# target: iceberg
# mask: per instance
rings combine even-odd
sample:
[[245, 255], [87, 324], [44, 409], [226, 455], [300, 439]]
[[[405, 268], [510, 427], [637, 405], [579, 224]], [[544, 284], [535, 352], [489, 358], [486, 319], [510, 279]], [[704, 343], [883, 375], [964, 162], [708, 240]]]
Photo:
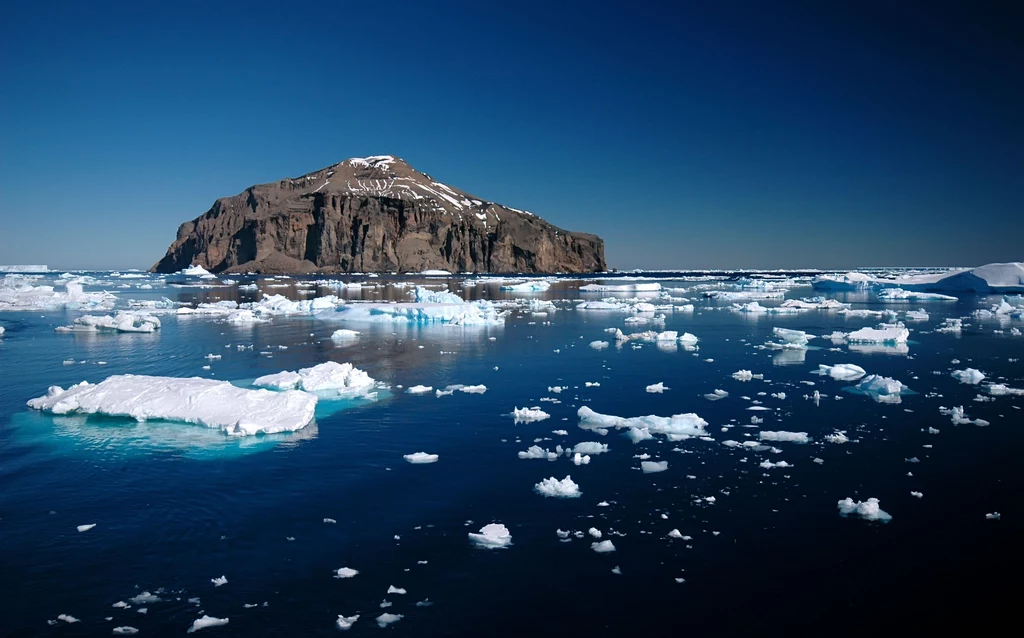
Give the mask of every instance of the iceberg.
[[483, 526], [478, 533], [468, 533], [469, 540], [478, 548], [487, 549], [500, 549], [505, 548], [512, 543], [512, 538], [510, 532], [503, 524], [493, 523]]
[[575, 498], [580, 497], [581, 493], [577, 484], [570, 479], [572, 478], [568, 474], [562, 481], [552, 477], [543, 480], [535, 485], [534, 489], [537, 493], [547, 497], [570, 498]]
[[866, 371], [859, 366], [852, 364], [837, 364], [833, 366], [819, 364], [819, 369], [816, 373], [825, 376], [829, 376], [834, 379], [841, 380], [856, 380], [866, 375]]
[[80, 383], [65, 390], [58, 386], [51, 386], [45, 396], [27, 401], [30, 408], [58, 415], [79, 414], [99, 414], [118, 417], [130, 417], [139, 421], [156, 420], [183, 422], [219, 429], [230, 435], [238, 436], [298, 431], [313, 421], [317, 396], [299, 391], [278, 392], [239, 388], [228, 382], [197, 378], [180, 378], [138, 375], [115, 375], [97, 384]]
[[81, 280], [68, 280], [64, 285], [66, 291], [58, 292], [52, 285], [33, 286], [20, 276], [7, 275], [0, 282], [0, 311], [54, 310], [63, 308], [85, 310], [108, 310], [112, 308], [117, 298], [110, 292], [100, 292], [84, 293]]
[[976, 385], [986, 378], [985, 374], [976, 369], [971, 368], [967, 368], [963, 370], [956, 370], [951, 373], [951, 376], [960, 382], [965, 384]]
[[771, 431], [759, 431], [759, 439], [762, 441], [783, 442], [804, 443], [808, 443], [810, 440], [806, 432]]
[[635, 283], [633, 284], [605, 285], [599, 284], [593, 284], [583, 285], [578, 289], [582, 292], [607, 292], [618, 293], [641, 292], [657, 292], [661, 290], [661, 283]]
[[161, 327], [161, 323], [158, 318], [149, 314], [129, 311], [122, 311], [113, 316], [108, 315], [102, 316], [87, 315], [77, 318], [72, 325], [56, 327], [56, 332], [98, 332], [149, 333], [153, 332]]
[[663, 382], [658, 383], [646, 386], [646, 393], [663, 393], [664, 391], [670, 389], [665, 386]]
[[[404, 615], [400, 614], [383, 613], [375, 619], [380, 628], [384, 628], [404, 618]], [[424, 273], [436, 274], [440, 274], [441, 271], [424, 271]]]
[[910, 390], [899, 381], [894, 379], [873, 374], [863, 378], [854, 389], [859, 393], [867, 395], [879, 403], [892, 403], [897, 404], [901, 402], [901, 394], [908, 392]]
[[970, 269], [956, 269], [936, 274], [914, 275], [889, 279], [882, 279], [863, 273], [852, 272], [841, 275], [821, 275], [812, 280], [812, 287], [817, 290], [839, 291], [862, 290], [872, 288], [898, 288], [905, 292], [937, 291], [942, 292], [966, 292], [989, 293], [1024, 292], [1024, 262], [1008, 262], [1006, 263], [994, 263]]
[[437, 462], [439, 455], [435, 454], [430, 454], [422, 452], [418, 452], [402, 456], [408, 462], [412, 464], [428, 464]]
[[929, 293], [906, 290], [899, 288], [886, 288], [878, 291], [878, 299], [884, 302], [900, 302], [923, 301], [958, 301], [957, 297], [935, 293]]
[[588, 429], [610, 428], [629, 429], [633, 437], [641, 436], [640, 440], [651, 438], [651, 434], [661, 434], [672, 440], [681, 440], [685, 438], [707, 436], [707, 422], [694, 413], [679, 414], [668, 417], [662, 417], [653, 415], [628, 418], [597, 413], [587, 406], [579, 407], [578, 414], [581, 428]]
[[212, 617], [208, 615], [204, 615], [203, 617], [195, 620], [187, 631], [187, 633], [193, 633], [205, 628], [226, 625], [229, 623], [229, 619]]
[[332, 333], [331, 337], [332, 341], [339, 342], [348, 342], [358, 337], [360, 332], [348, 329], [338, 329]]
[[548, 418], [551, 416], [538, 407], [532, 407], [530, 408], [514, 408], [513, 415], [515, 423], [526, 423], [543, 420]]
[[880, 328], [862, 328], [852, 332], [847, 335], [848, 342], [854, 343], [902, 344], [906, 342], [909, 336], [909, 330], [902, 326], [891, 326], [887, 325]]
[[446, 291], [431, 291], [422, 287], [417, 287], [415, 302], [382, 303], [350, 303], [340, 310], [338, 316], [342, 321], [424, 324], [444, 324], [456, 326], [471, 326], [504, 325], [506, 313], [498, 311], [493, 303], [486, 300], [467, 302], [457, 295]]
[[641, 469], [643, 473], [659, 473], [668, 470], [668, 462], [666, 461], [655, 462], [651, 461], [641, 461]]
[[349, 363], [340, 364], [336, 362], [331, 361], [295, 371], [288, 371], [262, 376], [253, 381], [253, 386], [282, 390], [300, 390], [316, 393], [322, 398], [351, 397], [365, 395], [375, 387], [375, 381], [368, 374]]
[[357, 614], [350, 617], [346, 617], [342, 615], [338, 615], [336, 625], [339, 630], [347, 630], [351, 628], [355, 622], [359, 619], [360, 615]]
[[861, 502], [855, 502], [852, 498], [848, 498], [838, 501], [839, 514], [845, 517], [851, 515], [863, 518], [867, 520], [886, 522], [891, 520], [892, 516], [883, 510], [881, 510], [879, 505], [880, 501], [876, 498], [869, 498], [865, 501]]
[[605, 553], [617, 551], [615, 547], [611, 540], [604, 540], [599, 542], [594, 542], [590, 545], [592, 550], [598, 553]]
[[514, 284], [509, 284], [500, 286], [500, 290], [514, 292], [542, 292], [546, 291], [550, 288], [551, 282], [544, 280], [540, 280], [536, 281], [530, 281]]

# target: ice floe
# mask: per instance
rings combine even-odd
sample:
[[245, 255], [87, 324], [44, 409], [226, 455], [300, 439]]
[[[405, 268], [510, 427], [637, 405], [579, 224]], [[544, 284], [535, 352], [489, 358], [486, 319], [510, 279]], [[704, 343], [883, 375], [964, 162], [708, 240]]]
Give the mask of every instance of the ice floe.
[[507, 547], [512, 543], [512, 538], [510, 532], [503, 524], [497, 523], [491, 523], [481, 528], [479, 533], [468, 533], [469, 540], [477, 547], [484, 549], [499, 549]]
[[909, 392], [909, 389], [898, 380], [873, 374], [863, 378], [853, 389], [858, 393], [867, 395], [877, 402], [882, 403], [891, 403], [896, 404], [901, 403], [901, 395]]
[[111, 332], [134, 333], [149, 333], [153, 332], [161, 327], [161, 323], [158, 318], [147, 313], [131, 311], [123, 311], [115, 314], [102, 316], [88, 315], [76, 318], [73, 324], [66, 326], [60, 326], [56, 328], [56, 332]]
[[816, 373], [825, 376], [829, 376], [834, 379], [841, 380], [855, 380], [859, 379], [865, 375], [866, 371], [859, 366], [852, 364], [837, 364], [833, 366], [819, 364], [819, 369]]
[[383, 613], [375, 619], [380, 628], [384, 628], [391, 624], [399, 621], [404, 618], [404, 615], [400, 614]]
[[585, 429], [608, 428], [628, 429], [631, 437], [635, 441], [651, 438], [652, 434], [661, 434], [672, 440], [682, 440], [686, 438], [707, 436], [707, 422], [694, 413], [679, 414], [668, 417], [662, 417], [653, 415], [628, 418], [597, 413], [587, 406], [583, 406], [578, 409], [577, 415], [580, 420], [580, 427]]
[[351, 628], [354, 624], [360, 617], [359, 613], [350, 617], [346, 617], [342, 615], [338, 615], [336, 623], [336, 627], [340, 630], [347, 630]]
[[576, 498], [580, 496], [581, 492], [578, 485], [567, 475], [564, 479], [559, 480], [554, 477], [544, 479], [534, 486], [536, 492], [546, 497], [572, 498]]
[[986, 378], [985, 374], [976, 369], [971, 368], [967, 368], [963, 370], [956, 370], [951, 373], [951, 376], [963, 384], [977, 385]]
[[528, 408], [515, 408], [512, 414], [516, 423], [526, 423], [544, 420], [545, 419], [550, 418], [550, 414], [546, 413], [538, 407], [530, 407]]
[[852, 343], [890, 343], [897, 344], [906, 342], [909, 336], [909, 330], [901, 326], [887, 326], [878, 328], [870, 328], [866, 327], [852, 332], [847, 335], [847, 340]]
[[781, 442], [808, 443], [810, 440], [806, 432], [772, 431], [760, 431], [758, 434], [759, 439], [763, 441]]
[[313, 420], [317, 397], [301, 391], [278, 392], [239, 388], [227, 382], [198, 378], [180, 378], [134, 375], [115, 375], [97, 384], [81, 383], [66, 389], [51, 385], [46, 395], [29, 401], [28, 407], [58, 415], [77, 414], [98, 414], [133, 418], [138, 421], [161, 420], [196, 424], [221, 430], [230, 435], [249, 435], [296, 431], [303, 428]]
[[205, 628], [227, 625], [229, 622], [229, 618], [218, 618], [207, 615], [205, 615], [200, 618], [195, 620], [187, 631], [187, 633], [193, 633]]
[[350, 397], [364, 395], [374, 389], [375, 381], [368, 374], [349, 363], [339, 363], [330, 361], [296, 371], [287, 371], [259, 377], [253, 381], [253, 386], [282, 390], [299, 390], [315, 393], [323, 398], [335, 396]]
[[643, 473], [657, 473], [665, 471], [668, 469], [668, 461], [662, 461], [658, 462], [650, 461], [641, 461], [641, 469]]
[[591, 544], [591, 549], [598, 553], [607, 553], [616, 551], [616, 548], [611, 540], [602, 540], [604, 541], [595, 542]]
[[869, 498], [865, 501], [861, 502], [848, 498], [838, 501], [838, 505], [839, 511], [842, 516], [856, 516], [867, 520], [887, 522], [893, 517], [879, 507], [880, 500], [876, 498]]
[[422, 452], [415, 452], [417, 453], [407, 454], [402, 457], [411, 464], [428, 464], [438, 462], [439, 455]]

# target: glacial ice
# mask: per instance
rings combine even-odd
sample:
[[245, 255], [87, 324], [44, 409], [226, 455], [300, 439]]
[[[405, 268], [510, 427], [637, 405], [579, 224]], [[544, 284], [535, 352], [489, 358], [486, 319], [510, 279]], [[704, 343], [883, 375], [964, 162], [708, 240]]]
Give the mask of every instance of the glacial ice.
[[212, 617], [208, 615], [205, 615], [200, 618], [195, 620], [186, 633], [193, 633], [205, 628], [225, 625], [229, 623], [229, 619]]
[[664, 391], [670, 389], [665, 386], [663, 382], [658, 383], [646, 386], [646, 393], [663, 393]]
[[668, 461], [662, 461], [658, 462], [650, 461], [641, 461], [641, 469], [643, 473], [657, 473], [665, 471], [668, 469]]
[[894, 344], [905, 343], [909, 336], [909, 330], [901, 326], [887, 326], [879, 328], [870, 328], [866, 327], [852, 332], [847, 335], [847, 340], [852, 343], [889, 343]]
[[408, 462], [412, 464], [428, 464], [437, 462], [439, 455], [435, 454], [430, 454], [423, 452], [418, 452], [402, 456]]
[[551, 282], [544, 280], [538, 280], [534, 281], [530, 281], [514, 284], [509, 284], [500, 286], [500, 290], [514, 292], [542, 292], [546, 291], [550, 288]]
[[219, 429], [230, 435], [248, 435], [295, 431], [303, 428], [313, 420], [317, 397], [301, 391], [278, 392], [239, 388], [225, 381], [196, 378], [180, 378], [134, 375], [115, 375], [97, 384], [80, 383], [66, 390], [52, 385], [46, 395], [29, 401], [28, 407], [59, 415], [74, 414], [99, 414], [134, 418], [139, 421], [160, 420], [183, 422]]
[[878, 298], [884, 302], [900, 302], [923, 301], [957, 301], [957, 297], [935, 293], [928, 293], [905, 290], [901, 288], [886, 288], [878, 291]]
[[976, 369], [971, 368], [967, 368], [963, 370], [954, 370], [950, 375], [960, 382], [965, 384], [976, 385], [986, 378], [985, 374]]
[[816, 373], [825, 376], [829, 376], [834, 379], [851, 381], [859, 379], [865, 375], [866, 371], [859, 366], [852, 364], [837, 364], [833, 366], [819, 364], [819, 369]]
[[469, 540], [477, 547], [484, 549], [500, 549], [509, 546], [512, 542], [512, 538], [510, 532], [503, 524], [495, 523], [491, 523], [481, 528], [479, 533], [468, 533]]
[[783, 442], [804, 443], [808, 443], [810, 440], [806, 432], [770, 431], [760, 431], [758, 434], [761, 441]]
[[357, 614], [349, 617], [346, 617], [342, 615], [338, 615], [336, 625], [339, 630], [347, 630], [351, 628], [355, 622], [359, 619], [360, 615]]
[[110, 310], [118, 298], [106, 291], [85, 293], [79, 280], [67, 280], [64, 284], [65, 289], [62, 293], [47, 285], [35, 286], [28, 282], [33, 280], [15, 275], [6, 275], [0, 282], [0, 311], [54, 310], [62, 308], [84, 310]]
[[129, 333], [150, 333], [161, 327], [161, 323], [158, 318], [149, 314], [130, 311], [122, 311], [113, 316], [108, 315], [102, 316], [86, 315], [75, 319], [74, 324], [55, 328], [56, 332], [101, 332], [105, 331]]
[[331, 336], [331, 340], [338, 342], [347, 342], [358, 337], [360, 332], [348, 329], [338, 329], [333, 332]]
[[873, 374], [863, 378], [855, 388], [858, 392], [869, 396], [878, 403], [895, 403], [897, 404], [901, 402], [901, 394], [905, 393], [910, 390], [899, 381], [894, 379]]
[[404, 618], [404, 615], [400, 614], [383, 613], [375, 619], [380, 628], [384, 628], [391, 624], [395, 623]]
[[551, 416], [538, 407], [531, 407], [529, 408], [514, 408], [513, 413], [514, 421], [517, 423], [526, 423], [543, 420], [548, 418]]
[[608, 428], [628, 428], [631, 436], [635, 441], [650, 438], [652, 434], [661, 434], [672, 440], [679, 440], [691, 437], [707, 436], [706, 426], [709, 424], [695, 413], [679, 414], [668, 417], [662, 417], [653, 415], [628, 418], [597, 413], [587, 406], [581, 406], [577, 413], [580, 420], [580, 427], [585, 429]]
[[298, 390], [315, 393], [322, 398], [345, 396], [350, 397], [364, 395], [374, 389], [375, 382], [368, 374], [349, 363], [340, 363], [329, 361], [296, 371], [288, 371], [262, 376], [253, 381], [253, 386], [282, 390]]
[[554, 477], [544, 479], [534, 486], [536, 492], [546, 497], [573, 498], [580, 497], [581, 493], [578, 486], [568, 474], [564, 479], [559, 480]]
[[984, 427], [990, 425], [988, 421], [981, 419], [970, 419], [965, 414], [964, 408], [961, 406], [950, 409], [943, 407], [939, 408], [940, 413], [951, 417], [951, 420], [954, 425], [969, 425], [971, 424]]
[[838, 501], [838, 507], [841, 515], [846, 516], [851, 515], [863, 518], [867, 520], [875, 520], [886, 522], [891, 520], [892, 516], [880, 508], [878, 498], [869, 498], [865, 501], [861, 502], [856, 502], [851, 498], [847, 497], [846, 499]]
[[661, 290], [661, 283], [635, 283], [633, 284], [605, 285], [599, 284], [593, 284], [583, 285], [578, 289], [582, 292], [605, 292], [618, 293], [641, 292], [656, 292]]
[[611, 540], [602, 540], [604, 541], [595, 542], [591, 544], [591, 549], [598, 553], [605, 553], [617, 551], [615, 547]]
[[352, 569], [347, 567], [343, 567], [336, 570], [334, 574], [334, 578], [339, 579], [344, 579], [351, 578], [359, 574], [359, 570]]

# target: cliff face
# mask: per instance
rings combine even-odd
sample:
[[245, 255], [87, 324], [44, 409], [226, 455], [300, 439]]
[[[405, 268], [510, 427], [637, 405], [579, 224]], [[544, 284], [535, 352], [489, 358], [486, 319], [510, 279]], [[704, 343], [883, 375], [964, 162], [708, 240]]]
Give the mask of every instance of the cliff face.
[[487, 202], [434, 180], [395, 157], [379, 156], [366, 158], [354, 158], [295, 179], [254, 186], [236, 196], [217, 200], [205, 214], [180, 226], [176, 240], [152, 271], [171, 274], [196, 263], [213, 272], [250, 272], [272, 273], [417, 272], [428, 269], [495, 273], [590, 272], [605, 270], [603, 240], [594, 235], [563, 231], [530, 213]]

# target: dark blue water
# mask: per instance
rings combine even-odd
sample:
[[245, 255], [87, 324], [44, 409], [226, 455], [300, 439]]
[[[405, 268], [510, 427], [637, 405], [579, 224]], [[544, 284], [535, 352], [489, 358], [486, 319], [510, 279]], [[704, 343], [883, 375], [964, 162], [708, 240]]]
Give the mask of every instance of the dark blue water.
[[[700, 351], [587, 347], [611, 326], [633, 333], [622, 312], [578, 311], [558, 300], [581, 297], [573, 284], [560, 283], [536, 298], [553, 298], [562, 309], [544, 319], [514, 312], [502, 328], [360, 326], [361, 338], [342, 348], [328, 338], [341, 324], [310, 318], [275, 318], [270, 324], [239, 328], [207, 318], [163, 317], [163, 329], [152, 335], [74, 335], [54, 333], [78, 312], [1, 312], [0, 391], [0, 635], [109, 635], [115, 626], [133, 626], [143, 635], [179, 635], [203, 614], [231, 620], [200, 635], [331, 635], [337, 615], [360, 615], [351, 635], [380, 633], [374, 618], [387, 611], [405, 617], [384, 631], [406, 635], [708, 635], [726, 633], [883, 634], [970, 624], [975, 630], [1009, 617], [1020, 593], [1024, 423], [1021, 396], [974, 402], [982, 387], [959, 384], [948, 372], [970, 366], [1014, 387], [1024, 387], [1024, 338], [1009, 334], [1010, 325], [971, 319], [960, 336], [933, 332], [944, 317], [965, 317], [999, 299], [970, 296], [954, 303], [894, 304], [896, 310], [927, 307], [932, 320], [914, 324], [908, 354], [860, 353], [818, 338], [801, 359], [753, 347], [770, 340], [772, 326], [825, 334], [879, 323], [816, 311], [793, 316], [741, 316], [694, 295], [697, 312], [669, 314], [663, 328], [698, 335]], [[126, 373], [209, 377], [237, 381], [329, 360], [352, 363], [393, 388], [374, 402], [354, 401], [319, 410], [316, 424], [292, 435], [235, 439], [195, 426], [93, 417], [54, 417], [27, 410], [25, 401], [57, 386]], [[578, 428], [577, 408], [622, 416], [695, 412], [708, 421], [712, 441], [652, 439], [635, 445], [617, 430], [603, 436]], [[890, 406], [841, 391], [852, 384], [810, 374], [820, 364], [852, 363], [905, 382], [915, 393]], [[539, 437], [542, 448], [598, 439], [612, 448], [586, 465], [516, 458]], [[812, 444], [777, 443], [780, 455], [724, 447], [723, 439], [746, 440], [751, 416], [765, 417], [760, 429], [808, 432]], [[161, 288], [120, 293], [121, 298], [254, 299], [233, 289]], [[894, 518], [888, 524], [838, 516], [836, 502], [848, 496], [860, 501], [875, 496]], [[492, 552], [473, 548], [466, 535], [493, 521], [507, 525], [513, 546]], [[486, 395], [408, 396], [397, 385], [486, 384]], [[543, 498], [531, 490], [540, 479], [568, 475], [581, 486], [580, 499]], [[596, 554], [589, 536], [560, 543], [556, 529], [586, 532], [592, 526], [614, 541], [617, 552]], [[991, 426], [955, 426], [937, 408], [959, 405]], [[529, 404], [544, 407], [551, 419], [516, 426], [508, 413]], [[357, 298], [405, 299], [407, 289], [349, 291]], [[401, 456], [420, 450], [441, 455], [436, 465], [408, 465]], [[670, 464], [663, 474], [640, 473], [641, 453]], [[163, 601], [113, 608], [144, 591], [156, 593]], [[729, 376], [741, 368], [764, 374], [764, 379], [740, 383]], [[504, 297], [495, 286], [478, 286], [469, 296]], [[865, 294], [848, 299], [857, 307], [883, 308]], [[839, 445], [822, 438], [843, 429], [852, 441]], [[764, 459], [788, 461], [792, 468], [761, 469]], [[361, 571], [354, 579], [333, 578], [340, 566]], [[715, 403], [702, 397], [718, 387], [731, 394]], [[649, 394], [644, 386], [662, 381], [670, 390]], [[753, 413], [746, 396], [774, 409]], [[61, 613], [82, 621], [48, 626]], [[825, 396], [818, 404], [803, 397], [817, 389]], [[693, 541], [666, 538], [674, 527]], [[225, 575], [229, 583], [215, 588], [210, 579]], [[810, 288], [798, 288], [789, 297], [810, 296]], [[386, 595], [392, 584], [409, 593]]]

